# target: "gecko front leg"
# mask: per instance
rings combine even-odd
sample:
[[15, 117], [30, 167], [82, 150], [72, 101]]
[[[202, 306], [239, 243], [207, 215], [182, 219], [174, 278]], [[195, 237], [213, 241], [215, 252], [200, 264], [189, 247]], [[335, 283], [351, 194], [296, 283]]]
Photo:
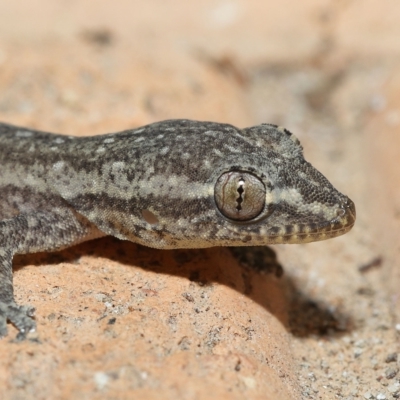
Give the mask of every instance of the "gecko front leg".
[[23, 254], [44, 251], [55, 251], [88, 240], [103, 236], [105, 235], [83, 217], [66, 206], [48, 212], [39, 211], [27, 214], [21, 214], [15, 217], [0, 222], [0, 338], [7, 335], [7, 321], [11, 322], [19, 331], [16, 339], [24, 339], [28, 333], [36, 329], [36, 323], [32, 318], [35, 311], [33, 307], [19, 305], [15, 302], [14, 297], [12, 271], [12, 259], [15, 254]]
[[32, 318], [34, 314], [35, 308], [28, 306], [20, 306], [15, 303], [13, 292], [12, 271], [12, 260], [14, 252], [11, 247], [4, 246], [4, 233], [10, 229], [1, 221], [0, 236], [0, 317], [0, 338], [7, 335], [7, 319], [19, 330], [18, 339], [23, 339], [29, 331], [35, 331], [36, 324]]

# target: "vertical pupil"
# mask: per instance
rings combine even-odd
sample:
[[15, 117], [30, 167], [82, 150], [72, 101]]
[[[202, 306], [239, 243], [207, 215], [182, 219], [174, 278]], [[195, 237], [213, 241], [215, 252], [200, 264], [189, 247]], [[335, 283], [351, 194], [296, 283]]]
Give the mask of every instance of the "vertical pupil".
[[237, 192], [239, 193], [239, 197], [236, 200], [237, 204], [236, 209], [239, 211], [241, 211], [242, 207], [241, 205], [243, 201], [242, 194], [244, 193], [244, 189], [243, 187], [245, 183], [245, 181], [241, 178], [238, 183], [238, 187]]

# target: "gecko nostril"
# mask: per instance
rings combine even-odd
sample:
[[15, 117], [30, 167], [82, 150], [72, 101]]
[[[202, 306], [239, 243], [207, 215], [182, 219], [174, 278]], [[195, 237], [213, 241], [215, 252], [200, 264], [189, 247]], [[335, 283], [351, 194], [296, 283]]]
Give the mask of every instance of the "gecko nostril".
[[337, 218], [338, 217], [343, 217], [346, 213], [344, 209], [342, 208], [338, 208], [336, 211]]

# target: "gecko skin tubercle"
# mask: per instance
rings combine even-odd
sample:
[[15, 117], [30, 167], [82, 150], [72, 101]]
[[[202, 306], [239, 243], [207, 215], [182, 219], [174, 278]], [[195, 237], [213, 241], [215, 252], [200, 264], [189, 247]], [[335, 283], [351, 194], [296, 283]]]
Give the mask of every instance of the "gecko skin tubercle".
[[0, 123], [0, 337], [7, 335], [7, 322], [11, 322], [19, 331], [18, 338], [23, 339], [29, 331], [35, 331], [34, 308], [16, 304], [13, 293], [12, 262], [14, 255], [59, 250], [92, 239], [108, 235], [159, 249], [189, 248], [203, 248], [215, 246], [257, 246], [286, 243], [304, 243], [332, 238], [348, 232], [355, 223], [355, 205], [349, 198], [337, 191], [325, 177], [304, 159], [302, 147], [296, 137], [284, 128], [269, 124], [240, 129], [228, 124], [187, 120], [169, 120], [122, 132], [91, 137], [74, 137], [43, 132]]

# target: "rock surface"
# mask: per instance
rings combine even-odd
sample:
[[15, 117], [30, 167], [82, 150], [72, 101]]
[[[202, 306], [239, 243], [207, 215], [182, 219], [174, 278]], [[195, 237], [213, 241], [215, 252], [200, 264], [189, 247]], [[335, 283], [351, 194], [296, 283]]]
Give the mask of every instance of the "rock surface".
[[17, 344], [10, 341], [16, 332], [10, 326], [10, 337], [0, 341], [0, 386], [3, 399], [129, 399], [390, 399], [400, 397], [400, 265], [400, 167], [400, 3], [356, 0], [352, 2], [227, 0], [194, 2], [72, 1], [0, 2], [0, 120], [66, 134], [95, 134], [121, 130], [168, 118], [189, 118], [227, 122], [242, 127], [263, 122], [279, 123], [295, 133], [304, 145], [306, 157], [356, 203], [358, 218], [355, 228], [345, 236], [325, 242], [274, 247], [277, 258], [267, 249], [233, 251], [226, 249], [159, 251], [105, 238], [58, 253], [16, 257], [14, 278], [17, 299], [37, 308], [38, 338]]

